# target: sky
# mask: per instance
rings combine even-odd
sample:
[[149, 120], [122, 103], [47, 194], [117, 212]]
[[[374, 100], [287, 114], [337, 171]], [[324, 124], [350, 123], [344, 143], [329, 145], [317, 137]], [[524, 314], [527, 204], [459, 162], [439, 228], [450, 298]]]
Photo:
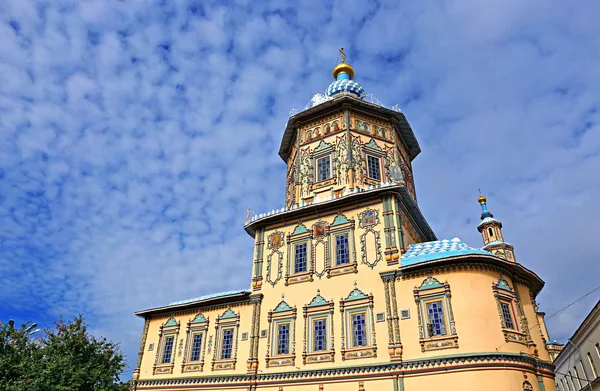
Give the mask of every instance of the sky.
[[[0, 7], [0, 320], [33, 321], [47, 327], [56, 319], [82, 313], [94, 333], [119, 342], [130, 364], [122, 378], [131, 378], [143, 324], [132, 312], [210, 293], [250, 287], [253, 241], [243, 229], [247, 207], [258, 213], [284, 206], [285, 163], [276, 155], [291, 109], [301, 110], [315, 93], [322, 93], [332, 81], [331, 71], [343, 46], [360, 84], [387, 107], [398, 104], [410, 122], [423, 150], [413, 163], [419, 206], [439, 239], [459, 237], [473, 247], [483, 245], [476, 227], [479, 220], [478, 188], [486, 194], [490, 210], [502, 222], [505, 239], [515, 246], [516, 259], [547, 282], [537, 301], [549, 316], [598, 286], [600, 271], [598, 238], [600, 171], [600, 3], [595, 1], [514, 0], [494, 1], [465, 0], [403, 1], [283, 1], [131, 0], [123, 1], [3, 0]], [[548, 320], [551, 337], [560, 341], [569, 337], [600, 297], [599, 290]]]

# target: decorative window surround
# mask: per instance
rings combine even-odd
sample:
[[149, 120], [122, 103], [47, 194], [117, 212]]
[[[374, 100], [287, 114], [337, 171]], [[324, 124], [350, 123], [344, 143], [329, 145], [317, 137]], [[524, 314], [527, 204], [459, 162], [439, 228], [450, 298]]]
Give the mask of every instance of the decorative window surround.
[[[295, 323], [297, 311], [295, 307], [293, 308], [286, 303], [282, 296], [282, 300], [273, 311], [269, 311], [268, 316], [267, 354], [266, 361], [267, 367], [295, 366]], [[277, 332], [279, 324], [289, 324], [289, 337], [290, 335], [288, 354], [277, 354], [278, 350], [278, 337]]]
[[[312, 227], [313, 244], [311, 247], [311, 257], [314, 261], [312, 264], [312, 269], [316, 276], [320, 278], [324, 276], [330, 267], [331, 263], [330, 255], [329, 232], [329, 225], [326, 221], [318, 220]], [[323, 265], [317, 258], [317, 246], [323, 246], [325, 260]]]
[[[413, 292], [417, 306], [417, 315], [419, 331], [419, 340], [422, 352], [451, 348], [458, 348], [458, 340], [452, 308], [450, 288], [448, 282], [441, 283], [430, 275], [417, 289], [416, 285]], [[429, 335], [427, 327], [428, 316], [427, 311], [427, 303], [441, 302], [443, 312], [445, 335]]]
[[[203, 370], [205, 359], [205, 349], [209, 322], [207, 318], [205, 318], [203, 314], [199, 313], [187, 323], [187, 342], [184, 355], [184, 359], [182, 363], [182, 372], [194, 372]], [[199, 359], [192, 361], [192, 353], [194, 340], [194, 336], [200, 334], [202, 339], [201, 339], [200, 348]]]
[[[238, 337], [240, 322], [240, 314], [235, 312], [229, 308], [219, 317], [217, 317], [215, 328], [216, 332], [216, 341], [213, 355], [212, 368], [213, 371], [220, 370], [234, 370], [236, 365], [238, 344]], [[225, 330], [233, 330], [231, 353], [231, 358], [222, 358], [223, 339]]]
[[[364, 162], [364, 184], [369, 185], [376, 185], [384, 181], [385, 175], [385, 169], [384, 165], [385, 161], [385, 153], [381, 147], [377, 143], [373, 138], [368, 143], [363, 144]], [[378, 160], [378, 167], [377, 167], [379, 178], [373, 177], [371, 175], [369, 166], [370, 164], [369, 160], [369, 156], [373, 158]]]
[[[285, 281], [285, 285], [287, 286], [291, 284], [313, 281], [313, 275], [314, 263], [312, 260], [312, 231], [308, 230], [304, 224], [299, 223], [291, 234], [289, 234], [287, 238], [288, 248], [288, 264], [286, 268]], [[298, 273], [294, 273], [295, 261], [295, 246], [306, 243], [306, 271]]]
[[[319, 363], [328, 362], [333, 362], [335, 353], [334, 346], [333, 320], [334, 308], [334, 300], [328, 301], [321, 296], [319, 289], [316, 295], [309, 304], [303, 307], [304, 329], [303, 364]], [[315, 336], [314, 335], [314, 321], [323, 319], [326, 323], [326, 343], [330, 343], [329, 349], [316, 351], [314, 347]]]
[[[313, 178], [316, 180], [311, 185], [310, 191], [314, 191], [320, 188], [327, 186], [335, 185], [336, 181], [336, 173], [333, 153], [335, 146], [334, 144], [326, 142], [325, 140], [321, 140], [317, 147], [312, 152], [312, 165], [314, 168]], [[319, 176], [319, 160], [324, 158], [328, 158], [329, 160], [328, 167], [329, 165], [329, 174], [324, 176]]]
[[[527, 345], [528, 343], [524, 323], [522, 317], [517, 315], [519, 303], [516, 293], [508, 284], [507, 280], [502, 276], [500, 276], [497, 282], [492, 283], [492, 288], [496, 302], [500, 321], [504, 338], [506, 342], [515, 342]], [[505, 321], [505, 315], [502, 306], [503, 303], [509, 306], [513, 322], [514, 328], [510, 328]]]
[[[374, 317], [373, 310], [373, 298], [372, 294], [367, 295], [359, 290], [355, 282], [354, 288], [346, 298], [340, 300], [340, 308], [342, 324], [341, 346], [342, 360], [346, 360], [377, 357], [377, 352]], [[365, 336], [366, 340], [364, 345], [360, 346], [353, 346], [353, 334], [352, 315], [365, 315], [365, 325], [366, 329]]]
[[[329, 241], [334, 244], [330, 246], [330, 250], [329, 257], [330, 261], [327, 273], [328, 278], [335, 276], [352, 273], [357, 273], [356, 244], [354, 239], [355, 235], [355, 220], [350, 220], [343, 214], [339, 213], [335, 218], [329, 228]], [[335, 263], [337, 247], [335, 244], [337, 235], [346, 234], [348, 235], [349, 256], [350, 258], [348, 263], [338, 265]]]
[[[176, 346], [175, 346], [179, 332], [180, 327], [180, 323], [176, 321], [172, 316], [159, 328], [159, 347], [156, 351], [156, 356], [153, 368], [153, 375], [164, 374], [172, 374], [173, 372], [174, 363], [176, 354], [175, 353]], [[162, 362], [165, 344], [168, 338], [171, 338], [172, 344], [169, 362], [165, 363]]]

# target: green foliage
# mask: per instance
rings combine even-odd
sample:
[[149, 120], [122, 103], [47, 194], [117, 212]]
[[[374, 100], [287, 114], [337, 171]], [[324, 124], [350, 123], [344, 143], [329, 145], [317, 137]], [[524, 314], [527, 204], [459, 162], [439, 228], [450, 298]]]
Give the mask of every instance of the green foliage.
[[47, 390], [60, 391], [122, 391], [130, 389], [128, 383], [121, 383], [119, 377], [125, 367], [124, 357], [117, 345], [103, 338], [97, 338], [87, 333], [87, 328], [82, 317], [78, 316], [71, 322], [66, 323], [62, 319], [56, 323], [55, 330], [47, 329], [44, 337], [35, 338], [35, 333], [31, 331], [36, 325], [25, 324], [19, 330], [8, 324], [0, 326], [0, 390], [13, 391], [43, 391]]

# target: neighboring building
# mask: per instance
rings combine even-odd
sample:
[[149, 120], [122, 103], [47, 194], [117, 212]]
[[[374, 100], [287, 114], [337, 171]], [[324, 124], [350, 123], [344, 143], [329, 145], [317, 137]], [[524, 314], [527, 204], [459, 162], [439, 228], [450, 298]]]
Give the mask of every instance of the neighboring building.
[[457, 238], [438, 241], [417, 205], [412, 166], [413, 159], [420, 153], [419, 144], [403, 113], [366, 100], [363, 87], [353, 80], [354, 69], [343, 60], [333, 71], [334, 80], [324, 95], [316, 94], [304, 110], [291, 116], [285, 129], [279, 155], [287, 165], [285, 208], [248, 218], [244, 229], [255, 239], [251, 289], [209, 295], [135, 313], [145, 320], [137, 364], [133, 377], [136, 390], [345, 390], [518, 390], [554, 391], [554, 369], [546, 344], [549, 338], [535, 299], [545, 283], [534, 273], [516, 261], [513, 247], [504, 241], [500, 223], [487, 209], [485, 196], [478, 197], [482, 208], [480, 230], [485, 245], [482, 249], [470, 247]]
[[600, 391], [600, 300], [596, 305], [564, 346], [559, 354], [554, 361], [555, 366], [556, 382], [562, 391], [592, 390], [596, 391]]

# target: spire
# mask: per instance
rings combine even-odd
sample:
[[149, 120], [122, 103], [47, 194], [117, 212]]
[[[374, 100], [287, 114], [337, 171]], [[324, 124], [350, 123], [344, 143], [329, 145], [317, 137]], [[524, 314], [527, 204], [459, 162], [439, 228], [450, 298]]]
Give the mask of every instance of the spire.
[[513, 246], [505, 242], [502, 233], [502, 223], [499, 221], [493, 218], [493, 214], [487, 209], [487, 198], [480, 192], [478, 199], [482, 209], [481, 216], [481, 223], [477, 226], [478, 231], [482, 234], [484, 245], [483, 249], [497, 256], [511, 261], [515, 261], [514, 254], [514, 250]]
[[482, 210], [481, 215], [481, 220], [485, 219], [487, 217], [493, 218], [493, 214], [487, 209], [487, 201], [486, 197], [482, 194], [480, 190], [479, 189], [480, 196], [478, 197], [478, 201], [481, 205]]
[[344, 51], [344, 48], [340, 48], [339, 51], [341, 59], [341, 63], [336, 65], [333, 70], [333, 76], [335, 80], [351, 80], [354, 76], [354, 70], [352, 66], [345, 61], [347, 56]]

